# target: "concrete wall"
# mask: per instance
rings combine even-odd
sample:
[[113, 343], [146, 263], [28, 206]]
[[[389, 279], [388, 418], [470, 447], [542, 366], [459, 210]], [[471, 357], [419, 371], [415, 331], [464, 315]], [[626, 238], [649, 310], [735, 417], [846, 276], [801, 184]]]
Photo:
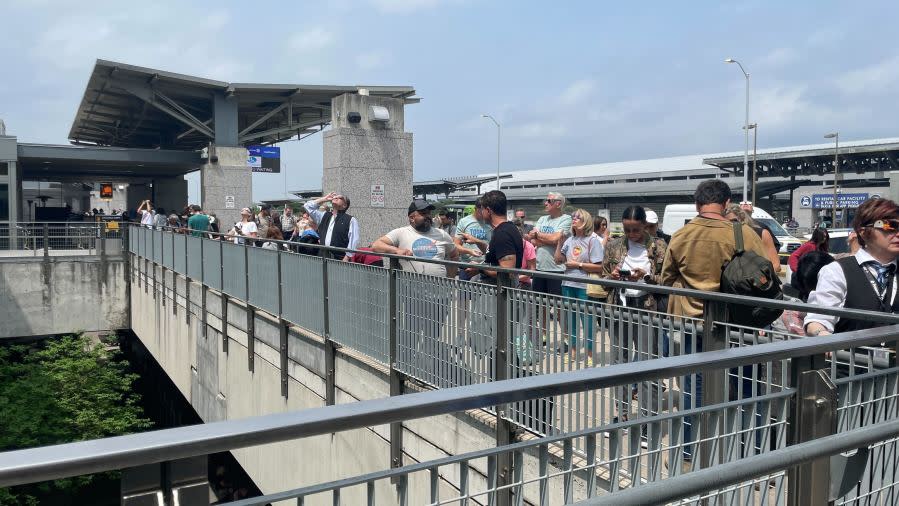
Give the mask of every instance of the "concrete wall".
[[0, 338], [11, 338], [61, 334], [79, 331], [104, 331], [128, 328], [128, 304], [124, 260], [120, 257], [85, 256], [81, 257], [19, 258], [0, 258]]
[[[162, 297], [135, 277], [131, 285], [133, 330], [168, 374], [181, 392], [206, 422], [234, 419], [325, 406], [324, 345], [317, 336], [309, 336], [292, 327], [289, 334], [288, 398], [281, 397], [278, 344], [279, 332], [275, 321], [258, 312], [255, 321], [255, 371], [249, 372], [245, 313], [243, 304], [231, 302], [228, 311], [228, 352], [222, 349], [221, 299], [216, 291], [207, 290], [207, 309], [206, 336], [202, 333], [203, 325], [195, 316], [187, 325], [183, 308], [184, 279], [176, 276], [178, 305], [174, 312], [170, 300], [162, 307]], [[389, 427], [385, 425], [256, 447], [234, 450], [234, 455], [264, 493], [272, 493], [389, 468]], [[480, 417], [458, 414], [410, 421], [404, 424], [405, 464], [434, 459], [495, 446], [494, 432], [485, 413]], [[342, 347], [338, 352], [336, 366], [337, 403], [344, 403], [385, 397], [390, 393], [386, 369]], [[410, 476], [410, 504], [426, 503], [429, 485], [427, 472]], [[458, 483], [457, 466], [441, 468], [442, 498], [457, 494], [451, 482]], [[486, 461], [474, 461], [469, 481], [474, 490], [485, 488]], [[388, 481], [377, 484], [378, 503], [397, 503], [396, 490]], [[364, 487], [356, 487], [341, 495], [342, 504], [364, 504]], [[202, 287], [192, 282], [190, 299], [195, 313], [199, 314]], [[157, 267], [156, 276], [170, 291], [173, 280], [172, 274]], [[332, 504], [328, 495], [309, 500], [305, 504]], [[551, 496], [561, 498], [560, 480], [551, 483]], [[525, 465], [532, 470], [537, 466], [536, 455], [525, 455]], [[538, 486], [526, 486], [526, 497], [537, 498]], [[583, 483], [576, 479], [576, 497], [583, 492]]]

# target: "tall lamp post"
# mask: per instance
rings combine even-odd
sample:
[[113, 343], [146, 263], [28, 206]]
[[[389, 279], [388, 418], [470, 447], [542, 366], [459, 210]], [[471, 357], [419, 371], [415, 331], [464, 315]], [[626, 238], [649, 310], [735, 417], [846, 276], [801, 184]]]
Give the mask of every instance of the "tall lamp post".
[[501, 190], [500, 177], [500, 153], [501, 131], [501, 125], [495, 118], [488, 114], [482, 114], [480, 117], [489, 119], [496, 125], [497, 129], [497, 157], [496, 176], [496, 180], [497, 190]]
[[748, 129], [749, 121], [749, 79], [750, 75], [746, 72], [744, 68], [740, 62], [732, 58], [728, 58], [723, 61], [726, 63], [736, 63], [744, 75], [746, 84], [745, 117], [744, 127], [745, 131], [744, 169], [743, 184], [743, 201], [748, 201], [748, 190], [747, 186], [748, 170], [749, 131]]
[[838, 194], [839, 164], [839, 132], [835, 132], [824, 135], [824, 138], [829, 139], [835, 139], [834, 177], [833, 198], [832, 221], [832, 227], [836, 229], [837, 221], [837, 213], [838, 205], [837, 200]]
[[749, 129], [753, 130], [753, 168], [752, 175], [753, 173], [752, 182], [752, 199], [751, 201], [754, 208], [757, 203], [757, 130], [758, 128], [757, 123], [749, 124]]

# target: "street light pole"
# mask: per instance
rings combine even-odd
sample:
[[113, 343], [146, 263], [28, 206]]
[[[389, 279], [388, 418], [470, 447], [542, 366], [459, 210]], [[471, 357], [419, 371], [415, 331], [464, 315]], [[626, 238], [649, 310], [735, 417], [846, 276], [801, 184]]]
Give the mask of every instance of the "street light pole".
[[758, 127], [756, 122], [752, 124], [748, 128], [753, 130], [753, 164], [752, 191], [752, 199], [751, 201], [754, 208], [757, 203], [757, 131]]
[[838, 194], [839, 164], [839, 132], [825, 134], [824, 138], [830, 139], [831, 138], [835, 139], [834, 178], [833, 197], [832, 220], [832, 227], [836, 229], [837, 221], [837, 210], [838, 206], [837, 201]]
[[749, 121], [749, 80], [750, 76], [745, 70], [740, 62], [731, 58], [723, 60], [727, 63], [736, 63], [744, 75], [746, 84], [745, 115], [744, 127], [745, 131], [744, 168], [743, 185], [743, 201], [748, 201], [748, 161], [749, 139], [749, 133], [748, 129]]
[[501, 190], [500, 177], [500, 159], [501, 137], [501, 125], [495, 118], [490, 115], [486, 114], [482, 114], [481, 117], [490, 119], [496, 125], [497, 129], [497, 153], [496, 176], [496, 180], [497, 190]]

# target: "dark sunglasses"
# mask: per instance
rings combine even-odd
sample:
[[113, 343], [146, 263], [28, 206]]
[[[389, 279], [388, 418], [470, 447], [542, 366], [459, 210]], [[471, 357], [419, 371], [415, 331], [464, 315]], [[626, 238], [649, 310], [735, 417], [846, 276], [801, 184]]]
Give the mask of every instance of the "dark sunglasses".
[[557, 203], [561, 202], [561, 200], [555, 199], [547, 199], [543, 202], [546, 203]]
[[628, 234], [631, 233], [638, 233], [643, 231], [643, 229], [641, 228], [635, 228], [625, 227], [624, 229], [624, 233]]
[[895, 219], [889, 219], [887, 220], [877, 220], [871, 224], [865, 225], [865, 228], [872, 228], [876, 229], [881, 230], [888, 233], [894, 233], [899, 232], [899, 220]]

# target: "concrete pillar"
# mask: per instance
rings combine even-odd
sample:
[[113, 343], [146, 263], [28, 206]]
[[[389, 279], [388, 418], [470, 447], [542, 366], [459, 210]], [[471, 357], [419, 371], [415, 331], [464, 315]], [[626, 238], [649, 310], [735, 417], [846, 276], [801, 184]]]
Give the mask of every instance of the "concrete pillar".
[[[221, 231], [225, 232], [232, 225], [241, 219], [239, 213], [241, 208], [252, 206], [252, 171], [247, 165], [247, 150], [242, 147], [228, 147], [216, 146], [214, 150], [210, 150], [210, 158], [201, 169], [201, 190], [202, 208], [208, 213], [216, 213]], [[213, 152], [218, 161], [212, 162]]]
[[177, 177], [154, 179], [155, 206], [164, 208], [169, 214], [176, 213], [180, 213], [187, 204], [187, 182], [182, 175]]
[[[322, 187], [324, 192], [337, 191], [349, 197], [351, 201], [349, 213], [356, 217], [360, 225], [360, 247], [366, 246], [391, 229], [408, 224], [407, 210], [412, 197], [413, 147], [412, 133], [404, 132], [404, 100], [353, 94], [345, 94], [332, 99], [332, 128], [324, 134], [323, 178]], [[384, 106], [389, 112], [389, 122], [372, 121], [370, 106]], [[359, 121], [354, 123], [349, 118], [359, 114]]]

